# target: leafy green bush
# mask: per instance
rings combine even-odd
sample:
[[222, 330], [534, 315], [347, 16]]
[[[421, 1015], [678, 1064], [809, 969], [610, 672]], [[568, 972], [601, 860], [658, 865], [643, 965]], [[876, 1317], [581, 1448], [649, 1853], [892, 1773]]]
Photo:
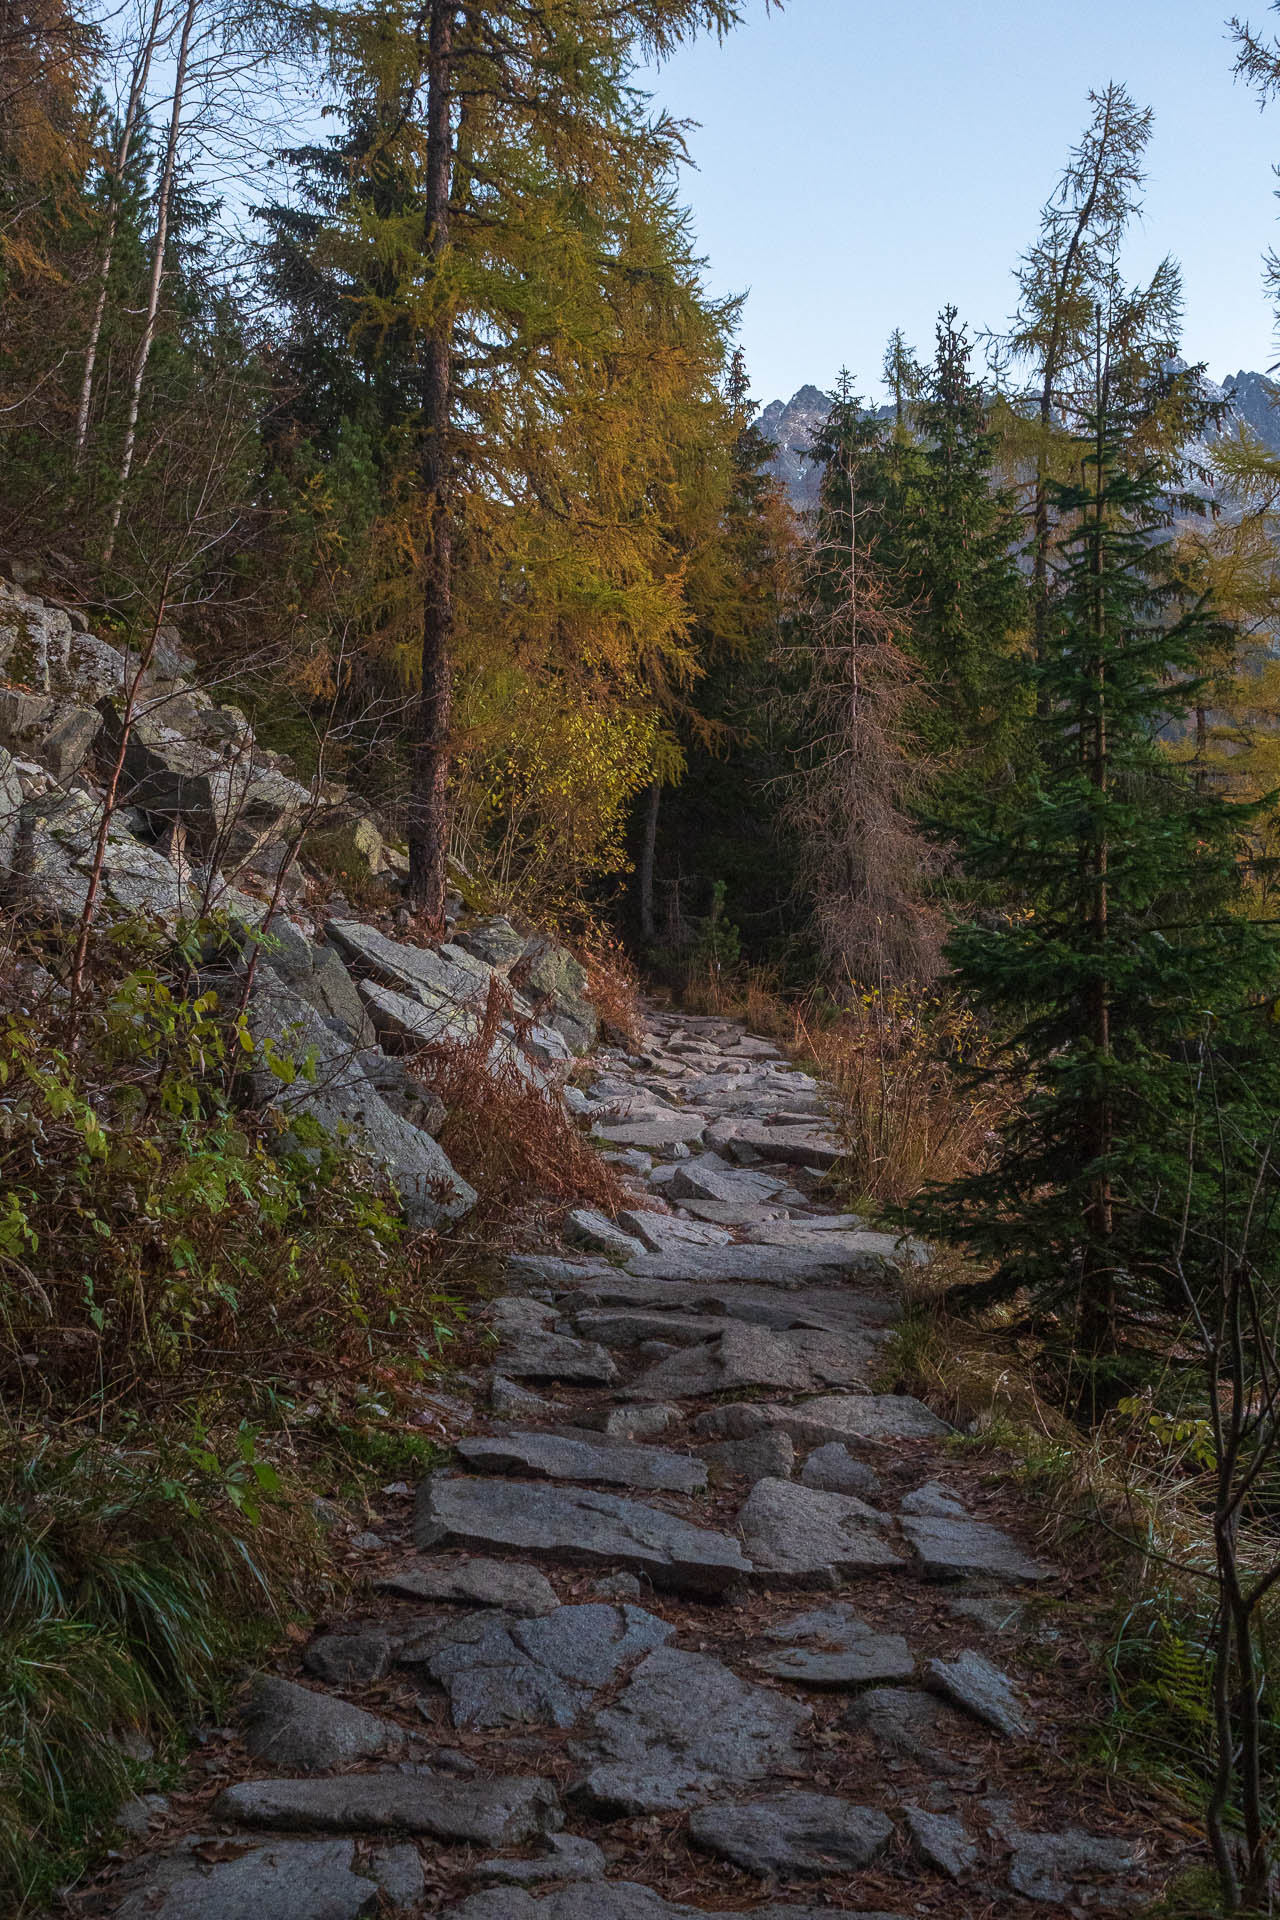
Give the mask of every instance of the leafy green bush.
[[212, 993], [184, 995], [181, 983], [150, 969], [109, 981], [73, 1018], [55, 997], [31, 1013], [9, 1013], [0, 1035], [0, 1385], [23, 1406], [38, 1398], [64, 1411], [165, 1378], [243, 1380], [250, 1374], [287, 1374], [301, 1356], [371, 1345], [375, 1334], [390, 1334], [412, 1353], [413, 1329], [440, 1319], [424, 1255], [385, 1200], [373, 1168], [314, 1129], [293, 1157], [278, 1157], [269, 1127], [237, 1110], [233, 1068], [252, 1044], [242, 1022], [224, 1015]]

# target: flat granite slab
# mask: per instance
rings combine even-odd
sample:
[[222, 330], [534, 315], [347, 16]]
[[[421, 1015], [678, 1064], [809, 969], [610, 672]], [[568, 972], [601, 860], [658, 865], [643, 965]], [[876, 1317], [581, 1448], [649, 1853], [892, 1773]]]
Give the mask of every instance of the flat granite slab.
[[460, 1781], [433, 1776], [373, 1773], [314, 1779], [244, 1780], [224, 1790], [213, 1804], [213, 1817], [220, 1821], [284, 1831], [325, 1831], [333, 1833], [400, 1832], [492, 1847], [515, 1846], [564, 1824], [558, 1796], [550, 1782], [515, 1777]]
[[887, 1541], [888, 1518], [855, 1497], [822, 1492], [791, 1480], [764, 1478], [757, 1482], [740, 1511], [738, 1523], [759, 1584], [804, 1588], [836, 1586], [842, 1579], [905, 1565], [903, 1558]]
[[437, 1472], [419, 1486], [414, 1524], [415, 1540], [419, 1547], [455, 1546], [480, 1548], [506, 1547], [541, 1558], [623, 1569], [646, 1575], [658, 1586], [707, 1595], [722, 1594], [753, 1570], [737, 1541], [635, 1500], [603, 1492], [500, 1479], [475, 1479]]
[[[537, 1897], [512, 1888], [496, 1888], [473, 1895], [447, 1911], [442, 1920], [708, 1920], [704, 1909], [670, 1903], [649, 1888], [630, 1882], [588, 1881]], [[831, 1920], [831, 1908], [775, 1904], [753, 1908], [751, 1913], [717, 1911], [715, 1920]], [[861, 1912], [856, 1920], [906, 1920], [903, 1915]]]
[[552, 1480], [591, 1482], [641, 1489], [691, 1493], [706, 1487], [706, 1464], [689, 1456], [654, 1447], [591, 1443], [590, 1438], [573, 1439], [561, 1434], [542, 1432], [518, 1432], [495, 1437], [463, 1438], [455, 1449], [466, 1465], [485, 1473], [518, 1472]]

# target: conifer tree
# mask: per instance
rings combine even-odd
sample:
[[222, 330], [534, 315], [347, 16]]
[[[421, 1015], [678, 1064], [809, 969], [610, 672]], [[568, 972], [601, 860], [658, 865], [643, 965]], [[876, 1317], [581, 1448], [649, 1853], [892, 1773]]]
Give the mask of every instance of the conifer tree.
[[[1127, 287], [1119, 271], [1119, 254], [1128, 226], [1141, 209], [1146, 150], [1153, 130], [1153, 112], [1139, 107], [1124, 87], [1115, 83], [1089, 95], [1092, 117], [1053, 194], [1042, 209], [1039, 235], [1017, 266], [1019, 305], [1008, 334], [995, 342], [997, 365], [1021, 370], [1022, 385], [1014, 381], [1006, 424], [1012, 470], [1033, 466], [1030, 496], [1033, 645], [1043, 648], [1048, 617], [1050, 562], [1054, 533], [1050, 494], [1054, 482], [1068, 477], [1073, 443], [1093, 405], [1092, 360], [1095, 316], [1101, 304], [1115, 393], [1125, 379], [1131, 399], [1141, 393], [1150, 401], [1158, 389], [1151, 375], [1177, 351], [1182, 288], [1177, 264], [1166, 256], [1145, 286]], [[1142, 414], [1135, 406], [1128, 417], [1130, 434], [1137, 431]]]
[[371, 300], [364, 316], [367, 324], [408, 324], [418, 359], [423, 608], [413, 790], [409, 815], [410, 897], [432, 920], [441, 918], [445, 887], [455, 628], [454, 573], [466, 487], [474, 480], [498, 493], [530, 458], [554, 421], [563, 365], [598, 324], [599, 275], [617, 249], [606, 211], [669, 171], [680, 151], [681, 131], [667, 119], [648, 116], [630, 78], [635, 59], [664, 53], [700, 27], [723, 32], [739, 18], [736, 0], [430, 0], [426, 8], [376, 5], [333, 14], [337, 64], [353, 97], [378, 102], [377, 120], [390, 130], [372, 164], [385, 164], [388, 150], [419, 174], [422, 209], [410, 219], [379, 220], [366, 199], [350, 236], [400, 269], [396, 305]]
[[951, 306], [938, 318], [935, 362], [919, 379], [913, 415], [920, 445], [898, 507], [898, 528], [884, 549], [911, 610], [911, 650], [921, 666], [924, 697], [917, 716], [918, 730], [935, 767], [931, 808], [945, 826], [959, 819], [977, 795], [1026, 776], [1028, 715], [1011, 667], [1026, 615], [1026, 592], [1016, 556], [1022, 527], [1013, 496], [992, 482], [996, 455], [985, 394], [970, 372], [971, 346]]
[[[1039, 698], [1039, 775], [1017, 812], [993, 806], [970, 830], [963, 850], [967, 876], [1000, 887], [1015, 904], [1001, 923], [957, 927], [947, 949], [959, 981], [1008, 1025], [1005, 1068], [1026, 1074], [1030, 1090], [1004, 1126], [987, 1169], [935, 1191], [918, 1216], [996, 1263], [995, 1277], [972, 1297], [986, 1300], [1028, 1285], [1039, 1308], [1061, 1314], [1091, 1361], [1114, 1353], [1125, 1307], [1167, 1297], [1178, 1229], [1171, 1196], [1183, 1190], [1197, 1098], [1197, 1046], [1208, 1033], [1215, 1048], [1258, 1059], [1234, 1121], [1247, 1132], [1277, 1101], [1275, 1051], [1258, 1003], [1276, 990], [1278, 949], [1274, 931], [1240, 917], [1238, 851], [1252, 812], [1197, 782], [1159, 743], [1160, 730], [1195, 704], [1202, 665], [1220, 640], [1214, 613], [1181, 586], [1157, 537], [1170, 518], [1157, 469], [1129, 467], [1129, 424], [1102, 373], [1091, 435], [1078, 447], [1079, 481], [1050, 488], [1051, 507], [1071, 528], [1056, 568], [1043, 652], [1022, 669]], [[1199, 1205], [1207, 1205], [1215, 1174], [1210, 1152], [1201, 1163]]]

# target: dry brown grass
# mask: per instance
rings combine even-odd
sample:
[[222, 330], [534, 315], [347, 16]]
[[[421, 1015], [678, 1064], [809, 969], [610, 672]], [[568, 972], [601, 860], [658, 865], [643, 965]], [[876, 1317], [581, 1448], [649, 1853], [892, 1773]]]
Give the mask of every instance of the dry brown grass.
[[481, 1195], [478, 1211], [468, 1217], [468, 1228], [514, 1217], [540, 1202], [559, 1206], [592, 1205], [610, 1213], [631, 1203], [630, 1197], [615, 1169], [601, 1158], [558, 1102], [527, 1083], [513, 1066], [492, 1066], [489, 1056], [509, 1003], [496, 980], [491, 987], [485, 1017], [477, 1036], [469, 1045], [432, 1048], [422, 1057], [431, 1085], [444, 1102], [448, 1114], [439, 1141], [457, 1170]]
[[855, 1198], [873, 1206], [899, 1205], [913, 1198], [927, 1182], [952, 1179], [980, 1165], [993, 1127], [1007, 1108], [1010, 1095], [998, 1088], [975, 1087], [960, 1070], [983, 1061], [987, 1044], [973, 1016], [939, 993], [897, 990], [885, 994], [853, 991], [839, 1018], [810, 1026], [800, 1019], [798, 1037], [834, 1096], [833, 1111], [847, 1150], [846, 1176]]
[[576, 946], [577, 955], [588, 976], [588, 993], [600, 1019], [602, 1037], [610, 1044], [620, 1044], [634, 1052], [642, 1046], [644, 1031], [640, 978], [634, 965], [619, 942], [600, 928], [593, 927]]

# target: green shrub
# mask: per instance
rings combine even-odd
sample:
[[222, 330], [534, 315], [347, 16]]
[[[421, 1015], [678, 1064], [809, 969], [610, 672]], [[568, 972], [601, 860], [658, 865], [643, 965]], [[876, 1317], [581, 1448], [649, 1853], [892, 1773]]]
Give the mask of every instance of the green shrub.
[[212, 993], [184, 996], [180, 983], [154, 970], [128, 973], [103, 986], [72, 1022], [57, 1000], [31, 1014], [10, 1014], [0, 1032], [0, 1384], [19, 1406], [39, 1397], [62, 1412], [173, 1379], [285, 1377], [321, 1352], [369, 1350], [380, 1333], [412, 1356], [415, 1327], [433, 1334], [441, 1315], [422, 1246], [409, 1240], [369, 1164], [312, 1128], [294, 1157], [279, 1158], [269, 1126], [238, 1110], [232, 1070], [251, 1044], [242, 1022], [225, 1016]]

